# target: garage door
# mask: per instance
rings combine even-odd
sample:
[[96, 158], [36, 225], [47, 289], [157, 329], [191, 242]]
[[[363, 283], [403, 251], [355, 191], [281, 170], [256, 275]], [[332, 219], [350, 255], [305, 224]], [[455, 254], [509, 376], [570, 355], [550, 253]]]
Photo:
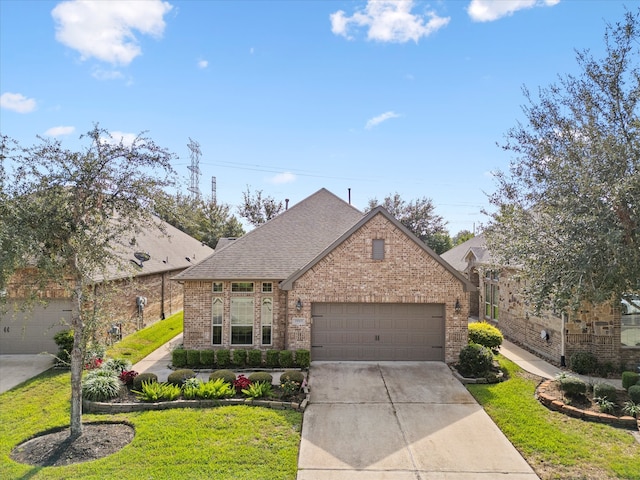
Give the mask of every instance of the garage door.
[[444, 361], [444, 306], [439, 304], [370, 304], [348, 303], [312, 303], [312, 340], [311, 350], [312, 360], [337, 360], [422, 361]]
[[70, 302], [66, 300], [51, 300], [46, 307], [36, 306], [28, 313], [12, 311], [11, 305], [8, 312], [0, 317], [0, 354], [35, 354], [43, 352], [56, 353], [58, 348], [53, 339], [56, 332], [69, 327], [60, 324], [63, 318], [70, 323]]

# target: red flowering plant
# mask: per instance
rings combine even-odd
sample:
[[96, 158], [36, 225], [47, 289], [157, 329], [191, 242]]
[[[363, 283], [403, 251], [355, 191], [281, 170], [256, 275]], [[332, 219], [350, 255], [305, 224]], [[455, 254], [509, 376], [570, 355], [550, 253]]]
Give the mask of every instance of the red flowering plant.
[[251, 381], [246, 377], [242, 374], [241, 373], [233, 383], [235, 389], [237, 393], [241, 393], [243, 389], [246, 389], [251, 385]]
[[84, 366], [85, 370], [91, 370], [99, 368], [102, 364], [103, 363], [103, 359], [102, 358], [92, 357]]
[[138, 374], [139, 373], [133, 370], [125, 370], [120, 373], [119, 378], [125, 385], [130, 386], [134, 383], [133, 382], [134, 379]]

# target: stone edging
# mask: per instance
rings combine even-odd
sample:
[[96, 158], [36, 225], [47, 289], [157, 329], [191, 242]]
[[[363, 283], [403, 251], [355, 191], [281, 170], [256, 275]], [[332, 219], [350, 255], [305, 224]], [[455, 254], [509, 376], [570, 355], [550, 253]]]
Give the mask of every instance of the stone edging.
[[546, 392], [554, 380], [545, 380], [539, 384], [536, 390], [536, 396], [541, 403], [550, 409], [572, 417], [584, 420], [607, 424], [612, 426], [625, 428], [636, 429], [640, 430], [640, 420], [630, 416], [617, 417], [609, 414], [584, 410], [566, 404], [560, 400], [546, 393]]
[[181, 408], [208, 408], [233, 405], [246, 405], [257, 406], [281, 410], [289, 409], [303, 412], [308, 404], [309, 400], [309, 390], [305, 387], [305, 397], [301, 403], [264, 400], [257, 400], [249, 398], [238, 398], [211, 400], [179, 400], [159, 402], [130, 402], [122, 403], [96, 402], [83, 399], [83, 411], [86, 413], [92, 413], [97, 414], [102, 413], [109, 414], [126, 413], [144, 411], [154, 411]]

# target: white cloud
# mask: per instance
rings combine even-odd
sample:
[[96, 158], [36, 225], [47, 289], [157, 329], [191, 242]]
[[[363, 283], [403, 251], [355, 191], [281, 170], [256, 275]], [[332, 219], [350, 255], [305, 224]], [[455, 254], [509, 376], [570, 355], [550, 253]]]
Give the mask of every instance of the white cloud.
[[56, 39], [63, 44], [79, 52], [83, 61], [92, 57], [112, 64], [127, 65], [136, 57], [142, 53], [134, 31], [160, 39], [164, 31], [165, 23], [163, 18], [173, 7], [168, 3], [160, 0], [134, 1], [113, 0], [107, 1], [68, 0], [58, 4], [51, 12], [56, 24]]
[[0, 97], [0, 107], [5, 109], [14, 111], [18, 113], [28, 113], [33, 111], [36, 107], [36, 99], [28, 98], [19, 93], [15, 93], [5, 92]]
[[95, 78], [99, 80], [115, 80], [122, 79], [123, 75], [121, 71], [115, 70], [106, 70], [99, 68], [94, 68], [92, 75]]
[[413, 0], [368, 0], [366, 7], [362, 10], [358, 10], [351, 16], [347, 16], [342, 9], [330, 15], [332, 30], [334, 34], [343, 36], [348, 39], [354, 38], [348, 33], [351, 26], [368, 28], [367, 38], [374, 41], [404, 43], [412, 40], [417, 43], [419, 39], [435, 32], [449, 23], [450, 17], [439, 17], [434, 11], [427, 11], [423, 14], [412, 14]]
[[75, 131], [75, 127], [71, 126], [56, 126], [58, 127], [53, 127], [44, 132], [46, 136], [56, 137], [59, 136], [68, 135], [74, 132]]
[[365, 126], [365, 129], [370, 129], [374, 127], [387, 120], [400, 117], [400, 115], [392, 111], [389, 111], [368, 120]]
[[297, 179], [296, 175], [290, 172], [284, 172], [276, 175], [270, 179], [270, 182], [274, 184], [282, 184], [294, 182]]
[[101, 137], [101, 142], [108, 143], [113, 145], [118, 144], [122, 141], [123, 145], [127, 146], [131, 146], [135, 140], [139, 136], [136, 134], [128, 133], [117, 131], [110, 132], [110, 137]]
[[208, 66], [209, 62], [206, 60], [199, 60], [197, 63], [198, 68], [202, 69], [206, 69]]
[[467, 12], [474, 21], [482, 22], [493, 21], [503, 17], [512, 15], [516, 11], [529, 8], [544, 6], [553, 6], [559, 3], [561, 0], [472, 0], [467, 9]]

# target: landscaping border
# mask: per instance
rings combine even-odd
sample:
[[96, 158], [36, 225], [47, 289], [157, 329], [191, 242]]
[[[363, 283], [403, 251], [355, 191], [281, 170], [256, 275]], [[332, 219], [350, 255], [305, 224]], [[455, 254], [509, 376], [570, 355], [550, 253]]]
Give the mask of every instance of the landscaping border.
[[640, 420], [630, 416], [625, 416], [619, 417], [605, 413], [583, 410], [566, 404], [560, 399], [553, 397], [545, 392], [555, 380], [545, 380], [540, 383], [536, 389], [536, 396], [539, 401], [548, 408], [554, 411], [576, 418], [588, 421], [596, 422], [622, 428], [637, 429], [640, 431]]

